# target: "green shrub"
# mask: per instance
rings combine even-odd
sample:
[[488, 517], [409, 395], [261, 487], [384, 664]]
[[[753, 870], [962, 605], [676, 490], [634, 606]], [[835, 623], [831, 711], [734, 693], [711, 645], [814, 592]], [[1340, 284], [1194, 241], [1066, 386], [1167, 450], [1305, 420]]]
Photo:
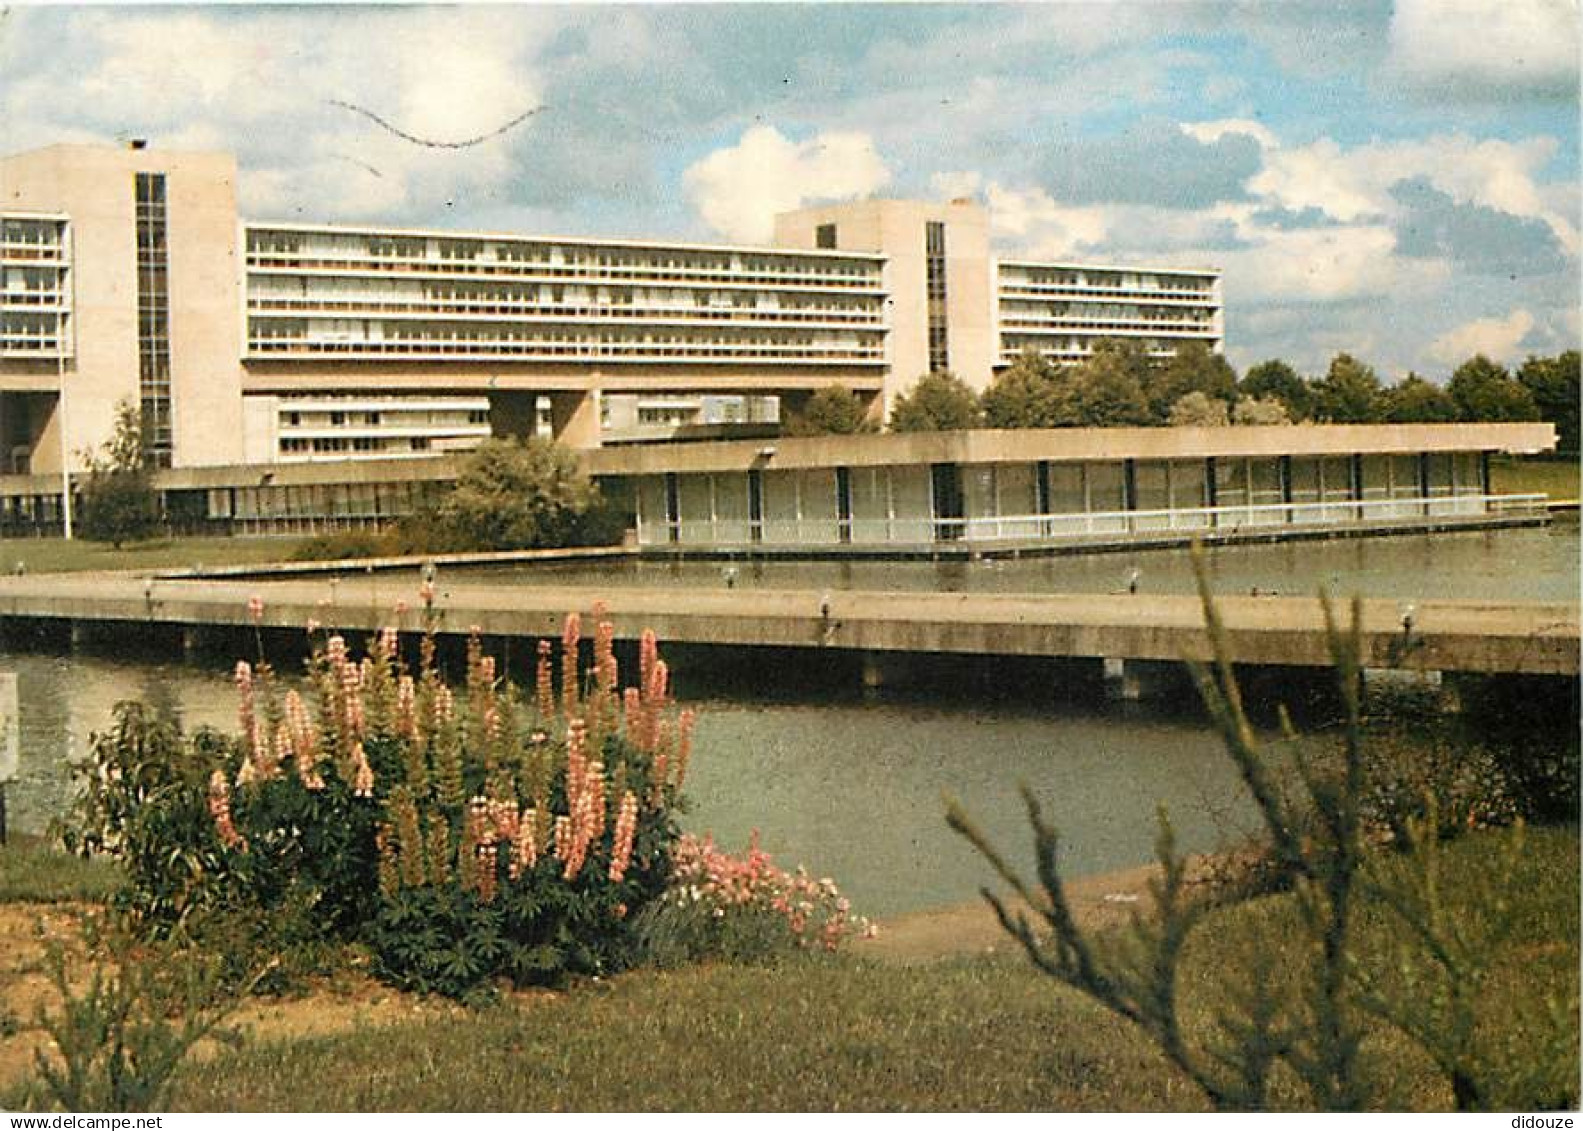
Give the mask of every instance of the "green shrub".
[[1433, 818], [1436, 836], [1451, 837], [1471, 829], [1512, 824], [1521, 814], [1499, 757], [1488, 747], [1459, 732], [1437, 710], [1432, 716], [1415, 712], [1375, 714], [1363, 723], [1368, 740], [1363, 753], [1364, 790], [1360, 800], [1360, 813], [1373, 832], [1405, 844], [1410, 824]]
[[582, 684], [580, 625], [575, 613], [566, 623], [556, 694], [553, 646], [540, 643], [536, 693], [527, 704], [496, 678], [493, 660], [471, 641], [465, 683], [450, 688], [434, 666], [434, 639], [426, 636], [417, 673], [404, 670], [394, 629], [384, 630], [356, 663], [338, 635], [316, 647], [307, 672], [307, 695], [279, 688], [267, 665], [237, 664], [240, 735], [201, 734], [191, 741], [133, 704], [117, 708], [118, 728], [95, 741], [71, 842], [85, 851], [109, 851], [125, 862], [130, 880], [121, 901], [153, 935], [175, 929], [244, 950], [246, 939], [269, 949], [356, 940], [372, 948], [376, 970], [399, 986], [463, 997], [501, 976], [523, 985], [618, 968], [637, 951], [631, 917], [663, 889], [677, 832], [672, 815], [690, 754], [691, 712], [672, 713], [665, 666], [649, 633], [642, 643], [640, 685], [621, 692], [610, 624], [598, 624], [587, 691]]
[[227, 760], [226, 740], [209, 731], [187, 740], [173, 718], [136, 702], [122, 702], [114, 708], [112, 729], [92, 737], [89, 758], [72, 768], [78, 789], [74, 803], [61, 825], [62, 839], [67, 848], [85, 856], [110, 855], [122, 864], [127, 880], [112, 896], [112, 904], [162, 934], [213, 902], [219, 893], [215, 880], [227, 867], [222, 847], [216, 840], [204, 795], [210, 775]]
[[377, 529], [359, 528], [316, 535], [298, 542], [291, 553], [293, 561], [336, 561], [352, 559], [384, 557], [395, 552], [392, 532]]
[[1528, 820], [1550, 823], [1577, 821], [1580, 802], [1580, 729], [1578, 681], [1559, 677], [1510, 676], [1464, 677], [1457, 685], [1461, 702], [1460, 731], [1466, 740], [1487, 747], [1506, 780], [1518, 811]]

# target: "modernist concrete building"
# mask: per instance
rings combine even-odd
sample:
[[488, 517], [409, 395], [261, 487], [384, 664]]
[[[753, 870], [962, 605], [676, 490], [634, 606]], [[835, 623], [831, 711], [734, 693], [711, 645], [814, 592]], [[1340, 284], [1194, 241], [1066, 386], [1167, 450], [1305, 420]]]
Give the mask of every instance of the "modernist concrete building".
[[623, 483], [633, 499], [640, 545], [669, 552], [892, 553], [988, 552], [1114, 542], [1220, 540], [1536, 521], [1544, 516], [1543, 496], [1492, 496], [1487, 462], [1492, 451], [1544, 451], [1556, 443], [1552, 424], [1310, 426], [1080, 429], [896, 434], [601, 449], [587, 457], [595, 475]]
[[0, 471], [56, 476], [109, 437], [118, 401], [140, 405], [159, 462], [172, 467], [421, 456], [474, 443], [483, 435], [548, 429], [580, 448], [611, 438], [659, 438], [667, 427], [772, 424], [816, 388], [839, 383], [867, 399], [876, 420], [923, 373], [948, 368], [976, 388], [1028, 344], [1062, 360], [1080, 359], [1099, 337], [1134, 336], [1162, 356], [1186, 339], [1223, 345], [1218, 273], [998, 261], [989, 253], [987, 212], [974, 202], [867, 201], [795, 212], [778, 219], [772, 248], [246, 221], [236, 213], [236, 161], [228, 154], [171, 152], [134, 143], [126, 148], [62, 145], [0, 159]]
[[[111, 434], [118, 401], [141, 407], [170, 513], [180, 524], [242, 530], [302, 529], [381, 520], [409, 511], [417, 494], [456, 473], [453, 455], [489, 435], [550, 431], [587, 452], [588, 467], [630, 502], [642, 543], [661, 550], [874, 551], [1036, 545], [1083, 539], [1501, 520], [1483, 462], [1490, 451], [1553, 447], [1549, 425], [1086, 430], [793, 440], [774, 435], [781, 415], [817, 388], [838, 383], [867, 398], [876, 419], [924, 373], [948, 369], [979, 389], [1025, 347], [1062, 361], [1081, 360], [1101, 337], [1129, 337], [1160, 357], [1188, 341], [1223, 347], [1223, 315], [1217, 271], [1001, 260], [990, 253], [987, 212], [974, 202], [867, 201], [800, 210], [778, 217], [771, 248], [255, 221], [238, 217], [235, 160], [227, 154], [129, 147], [57, 146], [0, 160], [0, 532], [57, 524], [64, 483]], [[603, 445], [606, 441], [731, 434], [752, 442]]]

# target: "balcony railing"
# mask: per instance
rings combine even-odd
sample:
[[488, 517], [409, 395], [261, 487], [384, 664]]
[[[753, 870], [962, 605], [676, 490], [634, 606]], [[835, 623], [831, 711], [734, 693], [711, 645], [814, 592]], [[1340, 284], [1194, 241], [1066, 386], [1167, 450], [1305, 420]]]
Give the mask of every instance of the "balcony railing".
[[929, 516], [782, 518], [752, 520], [742, 517], [669, 520], [639, 517], [639, 542], [645, 545], [675, 544], [699, 547], [740, 547], [756, 545], [811, 548], [958, 545], [1032, 544], [1168, 534], [1259, 532], [1270, 528], [1357, 524], [1479, 516], [1533, 517], [1544, 513], [1548, 496], [1541, 494], [1498, 495], [1461, 494], [1336, 501], [1294, 501], [1290, 503], [965, 518], [934, 518]]

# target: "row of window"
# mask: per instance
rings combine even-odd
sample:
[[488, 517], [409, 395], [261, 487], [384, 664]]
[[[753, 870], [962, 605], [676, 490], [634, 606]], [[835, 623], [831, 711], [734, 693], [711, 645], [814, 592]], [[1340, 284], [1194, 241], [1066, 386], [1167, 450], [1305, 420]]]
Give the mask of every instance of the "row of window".
[[1003, 285], [1054, 287], [1074, 287], [1096, 289], [1210, 291], [1214, 280], [1205, 276], [1095, 271], [1078, 271], [1063, 269], [1043, 269], [1018, 265], [1002, 268], [1000, 276]]
[[513, 357], [521, 360], [586, 359], [607, 359], [746, 360], [878, 364], [884, 361], [883, 349], [767, 347], [759, 344], [736, 347], [696, 345], [669, 347], [637, 343], [623, 345], [583, 343], [566, 345], [488, 340], [381, 342], [349, 341], [314, 341], [254, 336], [248, 345], [252, 353], [300, 356], [338, 355], [422, 358], [431, 356], [488, 357]]
[[485, 425], [489, 422], [488, 409], [437, 411], [397, 409], [388, 411], [328, 412], [281, 411], [281, 423], [288, 427], [380, 427], [387, 424], [395, 427]]
[[[1052, 340], [1046, 335], [1019, 332], [1001, 334], [1001, 354], [1004, 361], [1013, 361], [1023, 349], [1031, 347], [1045, 355], [1066, 358], [1082, 358], [1091, 355], [1093, 344], [1104, 335], [1080, 338], [1074, 337]], [[1176, 346], [1176, 341], [1164, 341], [1153, 338], [1132, 338], [1129, 334], [1129, 340], [1134, 340], [1153, 356], [1171, 356]], [[1202, 335], [1192, 335], [1193, 340], [1211, 341], [1215, 339]]]
[[[882, 333], [865, 331], [831, 334], [805, 330], [781, 329], [760, 331], [716, 329], [709, 335], [661, 329], [623, 332], [618, 327], [577, 332], [574, 327], [496, 326], [475, 323], [441, 324], [397, 322], [386, 325], [375, 323], [384, 335], [372, 341], [389, 343], [449, 341], [574, 344], [661, 345], [667, 346], [768, 345], [839, 347], [858, 346], [880, 347]], [[364, 342], [364, 332], [373, 327], [355, 320], [335, 320], [323, 323], [297, 319], [250, 319], [250, 333], [253, 338], [272, 340], [312, 340], [344, 342]]]
[[[728, 272], [732, 273], [818, 276], [867, 274], [877, 279], [880, 266], [846, 259], [824, 259], [789, 254], [785, 256], [729, 252], [700, 252], [658, 249], [626, 250], [591, 248], [584, 245], [435, 238], [435, 259], [448, 264], [489, 264], [491, 247], [494, 262], [525, 265], [532, 268], [589, 267], [629, 271]], [[422, 260], [428, 257], [428, 240], [424, 237], [390, 236], [346, 236], [306, 239], [302, 233], [255, 230], [248, 232], [249, 256], [305, 256], [310, 259], [353, 257], [398, 260]]]
[[638, 269], [592, 268], [534, 264], [519, 266], [470, 263], [465, 265], [435, 261], [379, 262], [314, 258], [272, 258], [249, 256], [248, 267], [260, 271], [319, 271], [379, 278], [392, 277], [398, 270], [409, 276], [492, 276], [531, 281], [563, 279], [611, 280], [673, 284], [725, 283], [735, 286], [779, 289], [840, 290], [877, 290], [882, 285], [878, 271], [862, 274], [838, 271], [761, 273], [724, 269], [691, 271], [667, 268]]
[[559, 318], [661, 320], [696, 322], [814, 322], [857, 325], [879, 325], [884, 314], [878, 307], [853, 313], [837, 310], [737, 306], [727, 307], [697, 305], [693, 308], [625, 305], [616, 300], [612, 305], [596, 306], [535, 304], [526, 302], [510, 304], [495, 303], [431, 301], [408, 303], [361, 299], [299, 298], [255, 294], [249, 298], [249, 310], [259, 313], [280, 311], [364, 313], [373, 314], [410, 314], [424, 318], [442, 315]]
[[285, 455], [353, 453], [387, 453], [426, 452], [432, 449], [431, 437], [411, 437], [396, 439], [381, 437], [346, 437], [283, 438], [280, 442], [280, 452]]
[[1213, 330], [1213, 320], [1200, 318], [1190, 319], [1153, 317], [1100, 319], [1069, 316], [1056, 319], [1046, 318], [1023, 318], [1002, 316], [999, 324], [1003, 329], [1041, 333], [1062, 333], [1077, 330], [1091, 330], [1101, 332], [1108, 330], [1163, 331], [1175, 330], [1191, 332], [1207, 332]]

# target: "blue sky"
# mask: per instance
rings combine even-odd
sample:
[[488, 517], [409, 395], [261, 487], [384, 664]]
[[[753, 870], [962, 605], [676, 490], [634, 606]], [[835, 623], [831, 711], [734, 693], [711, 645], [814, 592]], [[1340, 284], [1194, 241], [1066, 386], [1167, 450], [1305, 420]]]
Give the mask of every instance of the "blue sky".
[[[1475, 350], [1512, 362], [1579, 344], [1579, 97], [1577, 0], [1401, 0], [1393, 2], [1095, 2], [1019, 5], [693, 5], [9, 8], [0, 19], [0, 150], [146, 135], [156, 147], [231, 149], [242, 163], [240, 192], [246, 216], [762, 242], [778, 209], [861, 196], [976, 196], [990, 206], [996, 247], [1018, 256], [1221, 266], [1226, 274], [1228, 353], [1239, 368], [1276, 355], [1317, 373], [1339, 349], [1364, 357], [1390, 379], [1413, 369], [1439, 380]], [[535, 106], [523, 124], [464, 150], [416, 146], [337, 102], [360, 106], [414, 137], [453, 142], [488, 133]]]

